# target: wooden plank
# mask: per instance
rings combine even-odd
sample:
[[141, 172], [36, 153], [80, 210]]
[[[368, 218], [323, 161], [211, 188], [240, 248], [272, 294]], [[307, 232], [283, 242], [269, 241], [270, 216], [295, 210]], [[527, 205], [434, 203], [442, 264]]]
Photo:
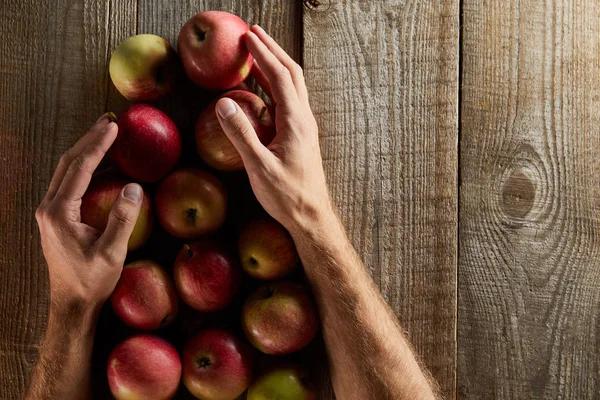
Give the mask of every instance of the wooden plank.
[[2, 43], [0, 47], [0, 141], [0, 158], [3, 166], [0, 170], [0, 205], [2, 212], [0, 223], [0, 334], [0, 399], [17, 399], [26, 386], [30, 369], [37, 358], [37, 346], [45, 330], [48, 302], [47, 270], [41, 251], [34, 212], [44, 193], [60, 156], [98, 117], [104, 110], [108, 85], [106, 65], [110, 40], [129, 28], [127, 16], [133, 15], [135, 1], [117, 2], [119, 6], [105, 2], [62, 2], [20, 0], [13, 2], [4, 2], [0, 7]]
[[600, 35], [600, 5], [597, 1], [533, 0], [484, 2], [477, 0], [464, 0], [462, 121], [461, 160], [459, 298], [458, 349], [458, 380], [461, 399], [593, 399], [600, 393], [600, 260], [598, 256], [600, 161], [597, 154], [600, 147]]
[[319, 123], [324, 161], [332, 193], [352, 240], [425, 363], [440, 383], [444, 396], [455, 398], [455, 327], [457, 224], [457, 166], [459, 5], [457, 0], [428, 1], [406, 0], [370, 1], [322, 1], [323, 5], [304, 13], [304, 66], [313, 108]]

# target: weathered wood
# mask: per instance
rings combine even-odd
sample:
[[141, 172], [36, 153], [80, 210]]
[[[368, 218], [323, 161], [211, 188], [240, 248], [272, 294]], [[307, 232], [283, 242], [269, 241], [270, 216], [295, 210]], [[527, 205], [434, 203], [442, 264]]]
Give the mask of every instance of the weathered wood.
[[600, 144], [600, 35], [600, 4], [595, 1], [532, 0], [483, 2], [478, 0], [464, 0], [460, 217], [460, 240], [458, 338], [458, 391], [463, 399], [593, 399], [600, 393], [600, 260], [598, 256], [600, 160], [597, 155]]
[[48, 291], [46, 265], [42, 256], [34, 212], [44, 193], [59, 157], [104, 111], [108, 86], [106, 65], [109, 42], [128, 30], [135, 1], [95, 2], [62, 2], [20, 0], [12, 2], [3, 2], [0, 7], [2, 43], [0, 47], [0, 120], [1, 132], [0, 161], [0, 205], [2, 212], [0, 223], [0, 359], [0, 399], [17, 399], [27, 384], [29, 371], [37, 357], [37, 346], [45, 328], [48, 303]]
[[458, 60], [459, 5], [457, 0], [429, 1], [345, 1], [322, 1], [323, 5], [304, 13], [304, 66], [313, 108], [319, 123], [324, 161], [332, 193], [352, 240], [425, 363], [439, 382], [446, 398], [455, 398], [455, 327], [457, 224]]

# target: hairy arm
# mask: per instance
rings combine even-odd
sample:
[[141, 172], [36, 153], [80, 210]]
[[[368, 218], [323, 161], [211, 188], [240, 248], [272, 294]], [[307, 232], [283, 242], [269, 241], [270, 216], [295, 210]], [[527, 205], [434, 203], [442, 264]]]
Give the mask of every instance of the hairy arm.
[[89, 391], [90, 373], [79, 373], [91, 370], [91, 358], [95, 328], [95, 319], [93, 314], [86, 313], [76, 308], [58, 310], [52, 305], [54, 309], [50, 312], [45, 336], [41, 344], [39, 358], [32, 372], [32, 379], [27, 398], [32, 399], [89, 399]]
[[333, 385], [338, 398], [349, 399], [435, 399], [433, 387], [437, 386], [419, 366], [408, 342], [402, 333], [395, 316], [381, 295], [348, 239], [340, 221], [334, 213], [328, 210], [318, 210], [319, 215], [311, 225], [295, 227], [291, 230], [319, 308]]
[[228, 98], [217, 102], [217, 112], [223, 129], [241, 155], [255, 195], [268, 213], [286, 227], [293, 237], [318, 305], [334, 390], [339, 399], [435, 399], [434, 384], [420, 367], [392, 312], [382, 297], [349, 241], [339, 219], [333, 210], [326, 185], [319, 145], [317, 124], [310, 108], [302, 69], [260, 28], [255, 25], [245, 37], [246, 45], [255, 58], [253, 76], [275, 103], [277, 135], [267, 147], [261, 144], [247, 118], [237, 104]]
[[36, 212], [44, 255], [48, 266], [50, 289], [50, 308], [45, 336], [40, 346], [39, 358], [32, 371], [29, 387], [25, 398], [33, 400], [58, 399], [88, 399], [91, 368], [91, 358], [96, 323], [99, 309], [112, 292], [119, 278], [127, 252], [127, 243], [139, 213], [142, 190], [138, 184], [126, 185], [113, 205], [106, 229], [102, 233], [80, 221], [81, 199], [88, 187], [93, 173], [117, 135], [117, 125], [111, 122], [108, 115], [104, 115], [96, 123], [76, 144], [63, 155], [51, 181], [48, 191]]

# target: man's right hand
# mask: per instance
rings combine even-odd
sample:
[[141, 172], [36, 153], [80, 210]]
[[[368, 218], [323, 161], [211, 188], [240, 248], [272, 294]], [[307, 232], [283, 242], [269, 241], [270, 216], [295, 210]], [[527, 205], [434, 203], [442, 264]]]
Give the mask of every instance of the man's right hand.
[[258, 26], [254, 26], [246, 35], [245, 44], [255, 59], [253, 74], [258, 83], [271, 98], [276, 108], [276, 127], [277, 133], [273, 141], [266, 147], [260, 142], [248, 118], [233, 100], [226, 98], [220, 100], [215, 107], [223, 129], [240, 154], [256, 197], [267, 212], [291, 232], [301, 229], [306, 229], [321, 217], [333, 214], [330, 199], [326, 185], [319, 145], [317, 124], [310, 107], [302, 69], [277, 43]]

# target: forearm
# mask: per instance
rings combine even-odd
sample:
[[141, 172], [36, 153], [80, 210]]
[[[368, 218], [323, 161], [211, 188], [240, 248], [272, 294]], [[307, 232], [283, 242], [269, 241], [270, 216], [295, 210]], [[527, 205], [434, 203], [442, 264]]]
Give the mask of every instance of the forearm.
[[83, 311], [77, 307], [51, 307], [45, 336], [41, 344], [38, 361], [32, 371], [29, 389], [25, 398], [29, 400], [64, 399], [89, 399], [91, 360], [95, 327], [95, 311]]
[[341, 223], [333, 211], [319, 214], [315, 221], [292, 232], [308, 278], [311, 284], [320, 313], [324, 338], [327, 350], [332, 381], [337, 397], [345, 399], [435, 399], [433, 386], [419, 366], [392, 312], [382, 297], [348, 239]]

